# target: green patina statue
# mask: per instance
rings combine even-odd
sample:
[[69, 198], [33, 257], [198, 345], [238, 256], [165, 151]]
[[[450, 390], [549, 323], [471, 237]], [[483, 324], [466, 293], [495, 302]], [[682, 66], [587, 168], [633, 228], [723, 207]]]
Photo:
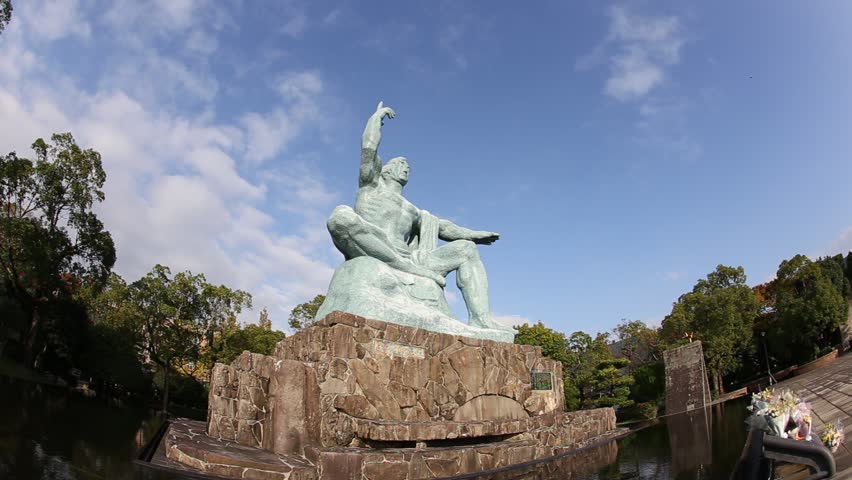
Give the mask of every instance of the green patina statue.
[[[472, 230], [458, 226], [416, 207], [403, 197], [402, 190], [408, 181], [410, 169], [404, 156], [393, 158], [383, 166], [377, 151], [385, 118], [394, 118], [395, 112], [380, 102], [374, 114], [368, 119], [362, 140], [359, 186], [354, 209], [348, 206], [337, 206], [326, 223], [335, 245], [347, 259], [335, 272], [326, 300], [317, 313], [318, 320], [334, 310], [447, 333], [512, 342], [514, 330], [495, 322], [489, 309], [487, 276], [475, 244], [491, 244], [500, 237], [496, 232]], [[465, 325], [454, 319], [444, 296], [445, 276], [454, 271], [469, 314], [469, 324]], [[438, 246], [438, 239], [448, 242]]]

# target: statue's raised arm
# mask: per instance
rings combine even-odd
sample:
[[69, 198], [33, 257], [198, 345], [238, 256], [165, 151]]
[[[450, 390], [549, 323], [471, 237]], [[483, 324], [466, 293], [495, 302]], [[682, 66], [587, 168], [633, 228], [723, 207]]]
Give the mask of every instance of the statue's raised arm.
[[395, 112], [389, 107], [384, 107], [383, 102], [379, 102], [375, 112], [368, 120], [362, 138], [361, 159], [359, 181], [359, 187], [362, 187], [376, 184], [381, 173], [382, 164], [380, 158], [377, 153], [378, 146], [381, 140], [381, 126], [383, 125], [385, 116], [391, 119], [395, 117]]

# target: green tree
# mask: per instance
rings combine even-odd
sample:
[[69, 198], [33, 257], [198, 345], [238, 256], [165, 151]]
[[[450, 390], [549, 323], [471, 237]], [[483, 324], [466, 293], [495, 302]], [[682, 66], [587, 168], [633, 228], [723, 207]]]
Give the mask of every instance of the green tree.
[[576, 403], [582, 407], [590, 406], [589, 396], [595, 388], [597, 366], [602, 362], [613, 358], [608, 346], [609, 338], [608, 333], [600, 333], [594, 337], [582, 331], [578, 331], [571, 334], [567, 341], [567, 348], [568, 358], [566, 371], [571, 383], [576, 388]]
[[831, 347], [836, 337], [839, 327], [847, 319], [848, 304], [842, 292], [843, 284], [838, 285], [836, 277], [836, 267], [832, 266], [833, 262], [814, 262], [803, 255], [797, 255], [790, 259], [782, 261], [777, 272], [773, 295], [775, 300], [775, 316], [769, 332], [771, 351], [786, 361], [795, 363], [808, 361], [818, 356], [823, 350]]
[[564, 334], [551, 329], [547, 327], [540, 321], [531, 326], [527, 324], [513, 327], [517, 332], [515, 336], [514, 343], [524, 345], [530, 345], [542, 347], [542, 354], [548, 358], [559, 361], [563, 364], [568, 361], [568, 356], [566, 346], [567, 341]]
[[546, 357], [562, 363], [564, 396], [567, 410], [574, 410], [579, 407], [577, 390], [568, 374], [570, 356], [567, 349], [567, 341], [563, 333], [548, 328], [540, 321], [533, 325], [526, 324], [513, 327], [517, 332], [514, 340], [514, 344], [529, 345], [542, 347], [542, 354]]
[[629, 361], [628, 369], [631, 371], [648, 362], [653, 361], [657, 361], [660, 357], [660, 351], [658, 331], [647, 326], [644, 322], [637, 320], [632, 321], [623, 319], [621, 323], [612, 330], [617, 340], [616, 344], [620, 354]]
[[[207, 381], [213, 365], [219, 360], [220, 344], [217, 340], [238, 329], [237, 315], [241, 313], [243, 308], [251, 308], [252, 298], [250, 294], [241, 290], [233, 290], [223, 285], [216, 286], [206, 282], [202, 275], [199, 301], [200, 305], [199, 325], [204, 337], [200, 366], [200, 374]], [[199, 377], [199, 372], [192, 372], [195, 377]]]
[[303, 328], [313, 322], [319, 308], [325, 300], [325, 296], [320, 294], [316, 296], [310, 301], [300, 304], [293, 308], [288, 320], [288, 325], [292, 328], [296, 330]]
[[622, 407], [628, 407], [633, 405], [634, 401], [629, 399], [630, 393], [630, 387], [634, 382], [634, 378], [630, 375], [624, 372], [630, 361], [625, 358], [618, 358], [616, 359], [607, 359], [597, 364], [593, 376], [593, 388], [598, 393], [598, 397], [594, 401], [594, 406], [599, 407], [609, 407], [613, 406]]
[[272, 323], [269, 317], [268, 311], [265, 306], [260, 312], [259, 317], [258, 326], [266, 330], [272, 330]]
[[112, 238], [93, 211], [94, 204], [104, 200], [102, 188], [106, 178], [99, 153], [91, 149], [83, 150], [75, 142], [70, 133], [52, 135], [52, 145], [38, 138], [32, 146], [36, 156], [36, 161], [18, 157], [14, 152], [0, 158], [0, 243], [4, 247], [0, 253], [0, 277], [6, 293], [15, 300], [29, 320], [22, 334], [25, 361], [32, 366], [38, 363], [37, 354], [45, 353], [51, 331], [61, 330], [62, 315], [47, 317], [41, 314], [54, 302], [66, 301], [84, 284], [96, 287], [104, 282], [115, 261], [115, 250]]
[[120, 282], [114, 282], [115, 291], [108, 289], [109, 297], [104, 299], [102, 306], [115, 302], [119, 306], [112, 315], [112, 323], [116, 325], [126, 325], [137, 347], [143, 356], [157, 366], [162, 380], [162, 398], [163, 410], [167, 411], [169, 399], [170, 373], [176, 370], [191, 374], [196, 366], [213, 360], [205, 357], [205, 353], [211, 346], [210, 339], [216, 339], [226, 327], [233, 324], [233, 320], [243, 307], [250, 306], [251, 296], [245, 292], [209, 284], [203, 275], [195, 275], [188, 271], [172, 275], [168, 267], [156, 265], [151, 272], [122, 290]]
[[0, 0], [0, 33], [2, 33], [6, 25], [10, 22], [13, 9], [13, 7], [10, 0]]
[[259, 325], [250, 324], [229, 334], [224, 339], [223, 344], [224, 346], [219, 360], [223, 363], [229, 364], [244, 351], [248, 351], [266, 355], [270, 355], [274, 352], [276, 344], [287, 336], [282, 331], [267, 329]]
[[746, 276], [742, 267], [733, 267], [718, 265], [715, 270], [696, 283], [692, 291], [682, 295], [673, 306], [672, 311], [663, 321], [661, 332], [669, 345], [676, 345], [693, 339], [702, 341], [705, 359], [717, 394], [723, 393], [722, 376], [735, 371], [741, 364], [741, 354], [752, 346], [752, 328], [757, 317], [760, 304], [752, 289], [746, 285]]
[[832, 284], [835, 288], [843, 297], [848, 299], [850, 296], [850, 283], [845, 274], [845, 260], [843, 256], [839, 254], [832, 257], [826, 257], [818, 258], [815, 263], [819, 266], [823, 274]]
[[633, 371], [634, 384], [631, 387], [631, 398], [638, 403], [647, 402], [657, 402], [662, 399], [665, 393], [665, 368], [663, 362], [653, 362], [642, 365]]

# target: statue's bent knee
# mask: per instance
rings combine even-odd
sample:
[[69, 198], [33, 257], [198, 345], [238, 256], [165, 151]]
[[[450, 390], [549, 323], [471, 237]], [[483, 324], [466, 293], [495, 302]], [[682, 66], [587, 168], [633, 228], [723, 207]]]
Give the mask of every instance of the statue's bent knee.
[[457, 240], [459, 243], [460, 249], [462, 253], [466, 258], [473, 259], [479, 258], [479, 252], [476, 244], [469, 240]]
[[357, 221], [357, 215], [351, 207], [343, 205], [339, 205], [333, 210], [327, 221], [327, 228], [332, 235], [343, 233], [351, 229], [351, 228]]

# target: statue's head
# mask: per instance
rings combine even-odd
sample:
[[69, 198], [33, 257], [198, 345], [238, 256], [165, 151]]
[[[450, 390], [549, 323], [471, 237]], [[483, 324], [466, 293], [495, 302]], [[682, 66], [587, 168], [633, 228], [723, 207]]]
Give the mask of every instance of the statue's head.
[[404, 186], [407, 184], [410, 172], [410, 168], [405, 157], [396, 157], [389, 160], [382, 168], [381, 174], [383, 179], [395, 181]]

